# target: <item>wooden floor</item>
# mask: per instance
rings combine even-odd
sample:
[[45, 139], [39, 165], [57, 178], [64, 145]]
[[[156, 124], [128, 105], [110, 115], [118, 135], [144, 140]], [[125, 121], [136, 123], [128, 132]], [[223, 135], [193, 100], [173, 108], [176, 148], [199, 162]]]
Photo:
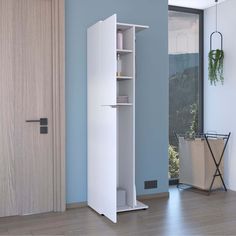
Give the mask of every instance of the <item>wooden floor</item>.
[[160, 199], [144, 201], [151, 207], [147, 210], [119, 214], [118, 220], [120, 222], [116, 224], [112, 223], [104, 217], [99, 215], [87, 207], [79, 209], [70, 210], [64, 213], [51, 213], [32, 216], [0, 218], [0, 235], [76, 235], [81, 236], [85, 235], [104, 236], [143, 236], [166, 235], [176, 236], [179, 235], [236, 235], [236, 192], [230, 192], [226, 193], [222, 192], [217, 192], [208, 197], [200, 194], [187, 191], [178, 190], [174, 188], [170, 190], [170, 199]]

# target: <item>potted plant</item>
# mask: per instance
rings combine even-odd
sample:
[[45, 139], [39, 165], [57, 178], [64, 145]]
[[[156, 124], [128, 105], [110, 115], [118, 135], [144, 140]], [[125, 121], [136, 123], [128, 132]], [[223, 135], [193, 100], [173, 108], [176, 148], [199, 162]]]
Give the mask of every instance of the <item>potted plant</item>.
[[208, 53], [209, 65], [208, 69], [209, 73], [209, 77], [210, 83], [215, 85], [218, 83], [216, 82], [221, 82], [222, 85], [224, 82], [223, 70], [224, 52], [222, 49], [217, 49], [215, 50], [210, 50], [209, 55]]
[[[221, 32], [219, 31], [218, 30], [218, 0], [215, 0], [216, 5], [216, 29], [210, 36], [210, 51], [208, 55], [209, 64], [208, 68], [209, 74], [209, 79], [212, 86], [212, 84], [216, 85], [220, 81], [222, 85], [224, 83], [223, 68], [224, 55], [223, 46], [223, 36]], [[214, 49], [213, 51], [213, 36], [214, 36], [217, 35], [220, 37], [221, 46], [220, 49]]]

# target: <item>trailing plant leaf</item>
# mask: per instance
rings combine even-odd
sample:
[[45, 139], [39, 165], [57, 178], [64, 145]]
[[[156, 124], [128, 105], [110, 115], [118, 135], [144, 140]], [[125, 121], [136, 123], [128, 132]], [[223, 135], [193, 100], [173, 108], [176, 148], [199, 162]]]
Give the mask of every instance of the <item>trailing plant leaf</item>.
[[209, 61], [209, 68], [208, 66], [209, 73], [209, 77], [210, 83], [215, 85], [218, 83], [216, 82], [221, 82], [222, 85], [224, 83], [223, 70], [223, 69], [224, 51], [222, 50], [216, 49], [218, 50], [211, 50], [208, 55]]

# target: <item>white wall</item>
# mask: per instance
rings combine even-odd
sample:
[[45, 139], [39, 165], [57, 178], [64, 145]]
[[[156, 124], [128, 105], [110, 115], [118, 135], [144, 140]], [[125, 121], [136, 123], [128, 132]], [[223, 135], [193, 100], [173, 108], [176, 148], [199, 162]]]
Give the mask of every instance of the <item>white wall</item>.
[[[169, 5], [184, 7], [191, 8], [201, 9], [205, 9], [214, 5], [215, 3], [215, 1], [213, 0], [169, 0]], [[226, 0], [218, 0], [219, 4], [220, 3]]]
[[224, 67], [224, 73], [225, 81], [224, 85], [211, 86], [208, 80], [208, 54], [210, 47], [210, 35], [215, 29], [215, 9], [213, 6], [205, 11], [204, 18], [205, 16], [204, 23], [205, 29], [204, 44], [205, 56], [204, 54], [205, 67], [204, 98], [205, 102], [204, 113], [205, 131], [215, 131], [219, 133], [225, 133], [232, 132], [231, 138], [226, 155], [225, 170], [225, 176], [228, 187], [232, 190], [236, 190], [236, 13], [235, 15], [236, 7], [236, 0], [227, 0], [219, 5], [219, 21], [219, 31], [224, 35], [224, 50], [225, 54]]

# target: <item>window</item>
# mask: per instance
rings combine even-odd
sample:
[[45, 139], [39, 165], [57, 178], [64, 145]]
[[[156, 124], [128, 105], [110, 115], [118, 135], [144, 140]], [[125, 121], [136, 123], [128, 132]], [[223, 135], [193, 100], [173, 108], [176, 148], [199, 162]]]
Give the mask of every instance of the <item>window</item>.
[[178, 157], [178, 143], [174, 132], [184, 134], [194, 135], [196, 133], [203, 132], [203, 12], [200, 10], [189, 9], [169, 6], [169, 11], [169, 145], [169, 163], [169, 175], [170, 179], [177, 179], [179, 175], [178, 168], [179, 164]]

